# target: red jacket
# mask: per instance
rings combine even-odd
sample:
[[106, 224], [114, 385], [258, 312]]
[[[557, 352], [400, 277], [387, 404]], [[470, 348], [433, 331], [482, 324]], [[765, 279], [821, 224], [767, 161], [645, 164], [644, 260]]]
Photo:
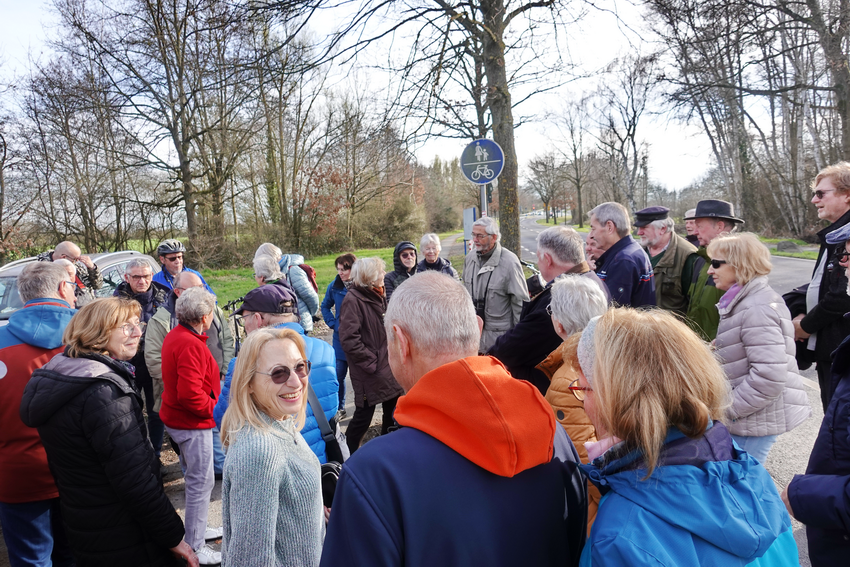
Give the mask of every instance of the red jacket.
[[172, 428], [189, 430], [214, 428], [213, 410], [220, 393], [220, 369], [206, 345], [207, 336], [199, 334], [181, 324], [170, 331], [163, 341], [162, 351], [162, 370], [164, 390], [162, 397], [162, 405], [159, 415], [165, 425]]

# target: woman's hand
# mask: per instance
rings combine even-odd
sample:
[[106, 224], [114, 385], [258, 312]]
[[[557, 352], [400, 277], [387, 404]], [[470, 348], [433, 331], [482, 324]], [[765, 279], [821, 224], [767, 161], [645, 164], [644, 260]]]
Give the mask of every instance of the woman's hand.
[[784, 503], [789, 514], [793, 518], [795, 518], [793, 510], [791, 506], [790, 501], [788, 495], [788, 487], [787, 485], [781, 494], [781, 499], [783, 503]]
[[794, 327], [795, 335], [795, 340], [800, 341], [808, 339], [811, 335], [803, 330], [800, 322], [803, 318], [805, 316], [802, 314], [794, 318], [792, 321]]
[[199, 560], [190, 545], [183, 540], [177, 546], [171, 549], [172, 553], [178, 557], [182, 558], [187, 561], [189, 567], [199, 567]]
[[325, 520], [327, 524], [329, 521], [331, 510], [331, 508], [326, 507], [328, 506], [323, 506]]

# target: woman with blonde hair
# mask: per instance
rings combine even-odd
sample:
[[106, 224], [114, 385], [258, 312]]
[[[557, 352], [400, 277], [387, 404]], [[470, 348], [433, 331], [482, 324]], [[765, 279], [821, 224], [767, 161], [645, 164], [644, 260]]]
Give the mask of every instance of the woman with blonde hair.
[[35, 371], [24, 392], [20, 412], [25, 425], [37, 428], [59, 491], [61, 509], [70, 545], [78, 565], [156, 566], [189, 564], [197, 567], [199, 559], [184, 539], [183, 523], [163, 490], [159, 461], [150, 442], [142, 410], [142, 401], [129, 360], [136, 354], [144, 328], [140, 318], [141, 308], [136, 301], [118, 298], [95, 299], [84, 307], [71, 319], [64, 332], [65, 353], [56, 356], [42, 368]]
[[762, 463], [766, 461], [770, 449], [779, 435], [791, 430], [810, 416], [811, 410], [797, 369], [794, 330], [789, 311], [781, 297], [769, 286], [767, 277], [771, 270], [770, 250], [752, 233], [740, 233], [713, 239], [707, 248], [711, 264], [708, 270], [717, 288], [726, 292], [718, 304], [720, 321], [715, 341], [716, 353], [732, 389], [731, 405], [727, 411], [728, 427], [738, 445]]
[[384, 288], [385, 263], [380, 257], [359, 258], [352, 266], [351, 277], [354, 283], [343, 300], [338, 326], [341, 344], [348, 360], [350, 377], [354, 393], [355, 411], [346, 431], [347, 444], [352, 455], [357, 449], [364, 435], [370, 426], [377, 404], [382, 404], [383, 416], [381, 433], [385, 434], [393, 424], [393, 414], [397, 400], [404, 392], [393, 376], [389, 363], [386, 332], [383, 321], [388, 306]]
[[583, 467], [592, 482], [605, 492], [579, 565], [769, 565], [781, 567], [800, 564], [791, 522], [770, 475], [759, 462], [736, 447], [721, 420], [725, 415], [728, 397], [727, 382], [708, 345], [673, 315], [661, 310], [640, 311], [620, 307], [592, 320], [584, 330], [576, 352], [581, 371], [574, 389], [582, 398], [588, 415], [600, 437], [611, 437], [614, 445]]
[[224, 469], [222, 491], [224, 532], [221, 565], [319, 565], [324, 534], [324, 523], [319, 460], [299, 432], [305, 421], [310, 363], [306, 356], [304, 341], [296, 330], [264, 328], [249, 334], [237, 359], [230, 391], [230, 404], [222, 420], [222, 443], [228, 449]]

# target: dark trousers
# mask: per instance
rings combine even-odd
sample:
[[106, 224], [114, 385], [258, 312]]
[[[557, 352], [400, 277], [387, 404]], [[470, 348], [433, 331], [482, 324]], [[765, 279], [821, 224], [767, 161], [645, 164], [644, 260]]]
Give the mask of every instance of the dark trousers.
[[816, 364], [816, 368], [820, 390], [821, 401], [822, 401], [824, 411], [825, 413], [832, 396], [832, 380], [831, 369], [832, 361], [830, 360], [822, 361], [818, 360]]
[[339, 402], [338, 409], [343, 410], [345, 407], [345, 401], [346, 387], [345, 380], [348, 370], [348, 365], [347, 360], [336, 359], [336, 373], [339, 384]]
[[138, 386], [142, 390], [145, 402], [145, 407], [148, 420], [147, 424], [149, 436], [156, 455], [159, 457], [162, 449], [164, 434], [164, 425], [157, 412], [153, 411], [155, 401], [153, 396], [152, 379], [149, 373], [143, 357], [136, 356], [131, 362], [135, 365], [136, 371], [135, 375]]
[[[348, 447], [352, 454], [357, 450], [364, 435], [371, 425], [376, 405], [356, 407], [354, 414], [345, 432]], [[382, 403], [383, 414], [381, 434], [383, 435], [387, 433], [390, 427], [394, 425], [394, 421], [393, 416], [398, 397], [396, 397]]]

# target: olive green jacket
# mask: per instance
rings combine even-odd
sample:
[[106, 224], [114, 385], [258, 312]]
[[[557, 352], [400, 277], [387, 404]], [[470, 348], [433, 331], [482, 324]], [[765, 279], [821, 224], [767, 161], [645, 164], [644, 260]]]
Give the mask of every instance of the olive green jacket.
[[668, 246], [654, 268], [656, 305], [666, 310], [674, 311], [684, 315], [687, 311], [688, 301], [688, 288], [691, 281], [686, 281], [684, 287], [682, 281], [684, 268], [690, 256], [697, 253], [697, 248], [675, 233], [671, 233], [671, 239]]
[[725, 292], [716, 288], [713, 279], [707, 272], [710, 260], [704, 247], [700, 247], [696, 253], [704, 260], [698, 272], [696, 270], [699, 263], [694, 268], [694, 280], [691, 284], [688, 294], [689, 303], [686, 316], [693, 329], [706, 341], [713, 341], [716, 336], [720, 318], [716, 305]]

